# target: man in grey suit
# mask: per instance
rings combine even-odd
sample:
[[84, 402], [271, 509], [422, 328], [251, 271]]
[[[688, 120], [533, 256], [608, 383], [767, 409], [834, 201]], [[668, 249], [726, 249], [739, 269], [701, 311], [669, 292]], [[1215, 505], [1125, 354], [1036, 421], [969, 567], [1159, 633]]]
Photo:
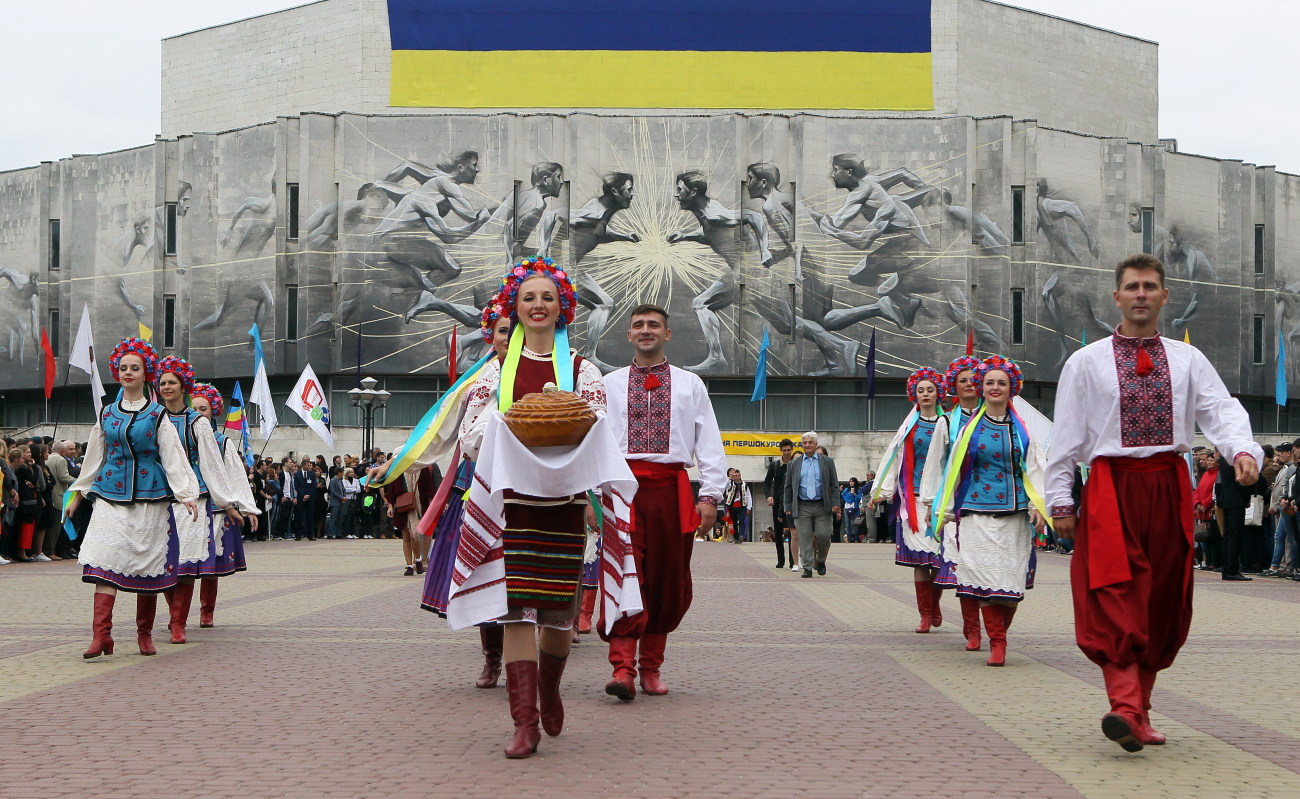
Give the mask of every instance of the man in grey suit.
[[834, 461], [827, 455], [818, 453], [818, 438], [816, 433], [809, 431], [801, 437], [802, 454], [796, 454], [788, 466], [783, 498], [783, 503], [787, 517], [793, 520], [798, 534], [800, 558], [803, 568], [802, 577], [810, 579], [814, 565], [819, 575], [826, 575], [826, 560], [832, 536], [833, 518], [840, 518], [842, 511], [841, 496]]
[[[76, 448], [73, 442], [64, 440], [56, 444], [46, 463], [54, 479], [51, 494], [52, 503], [56, 511], [55, 518], [61, 518], [63, 502], [66, 491], [75, 480], [69, 469], [69, 459], [75, 456]], [[46, 555], [52, 557], [64, 557], [70, 554], [69, 542], [60, 524], [47, 531], [44, 547]]]

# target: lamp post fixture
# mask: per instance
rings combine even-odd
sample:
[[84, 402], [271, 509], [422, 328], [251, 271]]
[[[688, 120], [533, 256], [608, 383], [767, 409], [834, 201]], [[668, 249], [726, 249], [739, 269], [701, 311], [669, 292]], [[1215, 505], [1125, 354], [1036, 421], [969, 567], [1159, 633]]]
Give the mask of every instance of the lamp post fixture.
[[391, 394], [385, 390], [375, 390], [378, 380], [371, 377], [367, 377], [360, 380], [362, 388], [353, 388], [348, 393], [352, 407], [361, 408], [363, 415], [363, 449], [364, 457], [368, 457], [373, 447], [374, 409], [379, 408], [384, 408]]

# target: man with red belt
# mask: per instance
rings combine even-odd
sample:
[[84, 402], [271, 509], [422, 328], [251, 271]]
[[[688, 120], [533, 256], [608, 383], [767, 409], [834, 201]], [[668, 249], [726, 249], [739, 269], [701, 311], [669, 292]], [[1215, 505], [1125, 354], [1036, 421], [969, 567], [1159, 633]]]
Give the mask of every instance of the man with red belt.
[[[605, 692], [626, 702], [635, 698], [638, 666], [641, 690], [650, 696], [669, 693], [660, 676], [667, 636], [676, 629], [691, 604], [692, 594], [690, 562], [695, 531], [712, 531], [726, 481], [726, 463], [717, 422], [703, 381], [695, 374], [669, 365], [663, 352], [671, 336], [667, 312], [655, 305], [640, 305], [631, 312], [628, 337], [635, 350], [633, 364], [605, 376], [609, 423], [639, 483], [633, 504], [630, 537], [645, 611], [618, 620], [607, 635], [602, 626], [601, 637], [609, 641], [609, 659], [614, 672]], [[698, 467], [700, 484], [698, 500], [693, 496], [686, 470], [692, 463]]]
[[[1232, 462], [1238, 483], [1256, 483], [1263, 449], [1253, 441], [1247, 412], [1229, 393], [1207, 358], [1191, 345], [1159, 336], [1158, 314], [1168, 299], [1162, 263], [1150, 255], [1129, 256], [1117, 266], [1114, 299], [1124, 319], [1113, 335], [1076, 351], [1063, 368], [1058, 386], [1046, 492], [1058, 537], [1075, 540], [1071, 571], [1077, 646], [1101, 668], [1112, 710], [1102, 718], [1102, 733], [1131, 753], [1166, 739], [1150, 725], [1151, 694], [1157, 672], [1170, 666], [1187, 637], [1192, 613], [1193, 507], [1191, 477], [1181, 453], [1190, 451], [1196, 425]], [[1091, 472], [1077, 510], [1070, 494], [1076, 463], [1090, 464]]]

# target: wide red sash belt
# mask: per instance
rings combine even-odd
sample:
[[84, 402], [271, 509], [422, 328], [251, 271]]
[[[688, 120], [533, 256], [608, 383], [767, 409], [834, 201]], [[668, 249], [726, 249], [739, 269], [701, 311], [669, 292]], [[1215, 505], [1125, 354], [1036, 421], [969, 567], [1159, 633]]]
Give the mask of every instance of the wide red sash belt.
[[1090, 477], [1083, 489], [1088, 554], [1089, 588], [1095, 589], [1130, 581], [1132, 576], [1129, 564], [1112, 471], [1143, 472], [1174, 471], [1179, 490], [1179, 518], [1189, 545], [1193, 542], [1192, 490], [1185, 460], [1178, 452], [1165, 452], [1147, 458], [1099, 457], [1092, 461]]
[[666, 487], [675, 483], [677, 488], [680, 525], [682, 534], [693, 534], [699, 527], [702, 520], [698, 512], [685, 465], [680, 463], [668, 464], [630, 458], [627, 462], [639, 484], [648, 487]]

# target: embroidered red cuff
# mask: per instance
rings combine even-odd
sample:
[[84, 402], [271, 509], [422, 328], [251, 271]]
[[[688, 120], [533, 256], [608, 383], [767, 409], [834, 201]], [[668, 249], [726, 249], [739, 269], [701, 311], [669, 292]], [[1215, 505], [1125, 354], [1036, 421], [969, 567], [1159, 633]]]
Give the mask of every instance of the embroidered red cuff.
[[1238, 460], [1244, 457], [1254, 458], [1254, 456], [1249, 453], [1245, 452], [1238, 452], [1233, 459], [1234, 464]]
[[1052, 517], [1061, 517], [1072, 516], [1076, 514], [1076, 506], [1073, 504], [1066, 504], [1064, 505], [1054, 505], [1050, 508]]
[[719, 503], [718, 498], [714, 497], [705, 496], [701, 496], [697, 498], [697, 502], [714, 506], [716, 507]]

